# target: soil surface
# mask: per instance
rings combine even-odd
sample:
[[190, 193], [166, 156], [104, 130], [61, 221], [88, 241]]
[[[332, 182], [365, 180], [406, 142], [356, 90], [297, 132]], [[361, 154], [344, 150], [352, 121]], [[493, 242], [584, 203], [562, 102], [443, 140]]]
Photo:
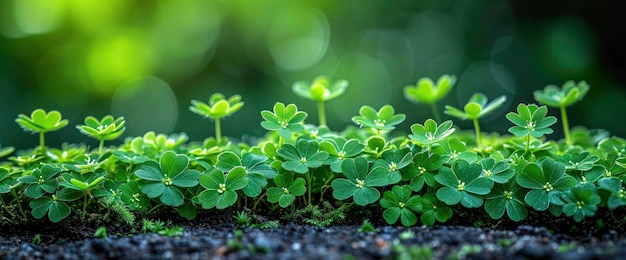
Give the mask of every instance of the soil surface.
[[53, 224], [43, 221], [38, 224], [26, 226], [4, 226], [0, 231], [0, 259], [7, 259], [399, 259], [612, 259], [626, 258], [626, 237], [622, 226], [624, 218], [609, 217], [615, 221], [601, 221], [597, 218], [580, 223], [568, 223], [556, 221], [549, 218], [536, 216], [523, 223], [509, 223], [488, 219], [482, 220], [459, 218], [431, 227], [419, 226], [407, 228], [399, 226], [390, 226], [379, 220], [372, 220], [375, 230], [371, 232], [359, 232], [360, 220], [326, 227], [322, 227], [282, 220], [277, 228], [260, 229], [237, 225], [234, 217], [236, 212], [205, 213], [191, 222], [174, 218], [174, 224], [181, 226], [184, 230], [181, 235], [170, 237], [153, 233], [142, 234], [140, 226], [142, 221], [138, 220], [135, 228], [124, 225], [116, 226], [105, 225], [108, 231], [108, 238], [94, 238], [95, 229], [105, 224], [94, 220], [81, 226], [72, 226], [70, 221]]

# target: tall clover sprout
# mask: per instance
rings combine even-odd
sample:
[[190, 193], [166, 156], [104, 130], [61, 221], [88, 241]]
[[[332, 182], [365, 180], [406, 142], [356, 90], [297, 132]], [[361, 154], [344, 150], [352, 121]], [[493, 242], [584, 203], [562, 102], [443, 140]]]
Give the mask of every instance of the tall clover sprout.
[[215, 135], [217, 143], [220, 144], [221, 142], [221, 118], [228, 116], [234, 113], [240, 109], [244, 104], [241, 100], [241, 95], [234, 95], [227, 99], [226, 99], [224, 95], [220, 93], [215, 93], [210, 96], [208, 104], [197, 100], [192, 100], [189, 109], [193, 112], [202, 116], [212, 118], [215, 122]]
[[310, 84], [305, 81], [299, 81], [294, 83], [292, 89], [297, 95], [317, 102], [318, 109], [319, 123], [320, 126], [326, 126], [325, 102], [333, 99], [343, 94], [348, 86], [348, 82], [345, 80], [338, 80], [333, 83], [327, 76], [319, 76], [313, 80]]

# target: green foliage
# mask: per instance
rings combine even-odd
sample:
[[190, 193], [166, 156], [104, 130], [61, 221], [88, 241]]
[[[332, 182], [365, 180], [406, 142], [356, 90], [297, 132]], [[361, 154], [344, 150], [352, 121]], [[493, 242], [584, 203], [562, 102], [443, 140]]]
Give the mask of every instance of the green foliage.
[[542, 90], [538, 90], [534, 91], [534, 98], [539, 102], [548, 106], [557, 108], [570, 106], [575, 103], [583, 99], [586, 95], [589, 89], [589, 85], [584, 81], [580, 81], [578, 84], [573, 81], [568, 81], [563, 84], [561, 88], [557, 86], [553, 85], [548, 85]]
[[439, 113], [436, 106], [436, 103], [445, 97], [450, 91], [456, 82], [456, 76], [444, 74], [439, 78], [435, 84], [432, 79], [425, 77], [419, 79], [416, 85], [409, 85], [404, 87], [404, 95], [406, 99], [418, 103], [430, 104], [436, 120], [439, 121]]
[[277, 175], [274, 179], [275, 187], [271, 187], [267, 189], [268, 202], [274, 203], [278, 202], [281, 207], [285, 208], [293, 203], [296, 197], [302, 195], [306, 192], [305, 181], [303, 178], [299, 177], [294, 180], [294, 174], [290, 172], [285, 173]]
[[228, 172], [236, 167], [242, 167], [246, 172], [246, 176], [249, 180], [247, 185], [243, 188], [243, 192], [250, 197], [255, 197], [262, 193], [262, 189], [268, 184], [267, 180], [276, 177], [277, 173], [271, 166], [264, 163], [268, 160], [267, 156], [250, 153], [245, 153], [241, 158], [233, 152], [226, 151], [218, 155], [216, 167], [224, 172]]
[[83, 196], [83, 192], [74, 189], [64, 188], [53, 194], [50, 197], [46, 196], [40, 197], [30, 202], [29, 205], [32, 209], [31, 213], [33, 217], [39, 219], [46, 215], [47, 212], [49, 220], [56, 223], [69, 216], [71, 212], [71, 207], [65, 202], [70, 202], [74, 201]]
[[480, 195], [485, 195], [489, 193], [495, 183], [489, 178], [480, 176], [482, 172], [482, 168], [480, 164], [476, 163], [469, 163], [464, 160], [458, 160], [453, 164], [453, 168], [443, 167], [438, 175], [435, 176], [435, 180], [444, 186], [438, 190], [436, 194], [438, 199], [449, 205], [454, 205], [460, 202], [464, 207], [471, 208], [476, 208], [481, 206], [484, 198]]
[[325, 113], [324, 102], [331, 100], [343, 94], [348, 86], [348, 82], [345, 80], [340, 80], [333, 83], [331, 81], [328, 77], [320, 76], [315, 78], [311, 84], [305, 81], [299, 81], [294, 83], [292, 89], [297, 95], [318, 102], [319, 124], [321, 126], [326, 126], [326, 117]]
[[476, 93], [471, 96], [467, 103], [464, 107], [464, 112], [458, 109], [449, 105], [444, 108], [446, 108], [445, 113], [452, 116], [465, 120], [465, 119], [469, 119], [473, 121], [474, 126], [476, 134], [476, 143], [479, 150], [480, 150], [482, 146], [481, 136], [481, 132], [478, 120], [479, 119], [492, 112], [501, 106], [506, 100], [506, 96], [501, 96], [490, 102], [484, 94], [480, 93]]
[[307, 117], [307, 113], [298, 110], [296, 104], [290, 104], [286, 106], [282, 103], [278, 102], [273, 106], [273, 112], [267, 111], [268, 110], [261, 111], [261, 115], [265, 121], [261, 122], [261, 125], [264, 129], [272, 131], [277, 131], [282, 138], [290, 139], [293, 134], [302, 132], [304, 131], [304, 127], [302, 123]]
[[392, 187], [392, 191], [385, 191], [383, 197], [380, 201], [380, 205], [384, 208], [383, 217], [388, 224], [395, 224], [399, 218], [404, 226], [411, 226], [417, 223], [417, 216], [414, 214], [422, 210], [422, 205], [419, 196], [412, 196], [412, 190], [408, 185], [398, 186], [397, 185]]
[[69, 123], [67, 119], [62, 119], [62, 116], [60, 112], [55, 110], [46, 113], [46, 111], [42, 109], [37, 109], [32, 112], [30, 117], [21, 113], [15, 121], [21, 126], [23, 130], [27, 132], [38, 133], [40, 134], [40, 149], [42, 153], [45, 153], [45, 139], [44, 134], [47, 132], [55, 131], [60, 129], [64, 127]]
[[453, 213], [452, 209], [443, 202], [437, 199], [435, 195], [431, 193], [427, 193], [423, 196], [422, 203], [422, 214], [420, 218], [421, 222], [426, 225], [431, 226], [437, 221], [442, 223], [445, 222], [452, 217]]
[[484, 207], [489, 216], [494, 219], [501, 219], [506, 211], [508, 217], [512, 220], [517, 222], [526, 218], [528, 214], [524, 200], [524, 196], [527, 191], [515, 182], [511, 181], [512, 182], [500, 183], [496, 183], [490, 193], [485, 197], [486, 201]]
[[594, 216], [599, 204], [601, 200], [600, 196], [596, 192], [596, 188], [592, 184], [588, 183], [582, 183], [578, 184], [572, 188], [567, 190], [563, 193], [562, 197], [565, 202], [563, 206], [563, 213], [568, 216], [573, 216], [573, 218], [576, 222], [580, 222], [586, 217], [590, 217]]
[[96, 238], [100, 238], [105, 239], [108, 237], [106, 227], [104, 226], [99, 226], [94, 233], [94, 237]]
[[213, 93], [209, 98], [208, 104], [197, 100], [191, 100], [190, 111], [206, 118], [211, 118], [215, 120], [215, 132], [216, 138], [218, 143], [221, 143], [221, 127], [220, 122], [221, 118], [228, 116], [234, 113], [243, 107], [244, 103], [241, 100], [241, 95], [234, 95], [227, 99], [223, 94], [219, 93]]
[[189, 163], [189, 159], [186, 155], [178, 154], [168, 151], [161, 156], [159, 163], [152, 161], [147, 162], [138, 170], [134, 174], [139, 178], [145, 181], [141, 187], [141, 192], [152, 198], [159, 198], [163, 204], [176, 207], [184, 204], [184, 196], [181, 188], [188, 188], [196, 186], [201, 174], [196, 170], [191, 170], [187, 169]]
[[174, 226], [170, 227], [165, 222], [158, 220], [154, 221], [146, 219], [144, 219], [143, 222], [142, 226], [142, 230], [144, 234], [148, 232], [162, 235], [171, 237], [178, 236], [182, 235], [183, 231], [184, 231], [182, 227], [178, 226]]
[[54, 193], [56, 190], [59, 184], [58, 180], [55, 177], [60, 173], [61, 169], [50, 164], [46, 164], [39, 168], [34, 169], [30, 175], [26, 175], [18, 178], [19, 183], [27, 184], [26, 195], [31, 198], [35, 199], [39, 198], [45, 194], [43, 193]]
[[0, 158], [4, 157], [10, 154], [14, 151], [14, 147], [1, 147], [0, 145]]
[[125, 130], [125, 121], [123, 117], [114, 118], [114, 117], [110, 115], [106, 115], [100, 121], [94, 117], [90, 116], [86, 117], [84, 121], [86, 125], [77, 125], [76, 128], [82, 133], [88, 136], [96, 139], [100, 141], [99, 154], [103, 154], [103, 144], [105, 140], [113, 140], [117, 138], [123, 134]]
[[438, 173], [444, 162], [438, 154], [431, 153], [428, 151], [423, 151], [419, 153], [416, 153], [412, 159], [412, 163], [407, 166], [403, 172], [402, 176], [403, 180], [410, 180], [409, 186], [411, 187], [413, 191], [417, 192], [421, 191], [425, 183], [428, 186], [432, 187], [436, 185], [435, 177]]
[[434, 144], [439, 142], [443, 140], [452, 134], [456, 129], [452, 128], [453, 124], [450, 120], [444, 122], [438, 125], [435, 121], [431, 119], [427, 119], [423, 124], [413, 124], [411, 127], [412, 134], [409, 134], [409, 138], [415, 143], [427, 146], [429, 149]]
[[393, 130], [395, 126], [401, 123], [405, 120], [406, 116], [403, 114], [395, 114], [394, 108], [390, 105], [385, 105], [377, 111], [373, 108], [369, 106], [362, 106], [358, 113], [361, 115], [352, 117], [352, 121], [361, 127], [365, 126], [376, 130], [379, 136], [381, 130]]
[[302, 174], [309, 172], [310, 169], [322, 166], [329, 155], [326, 151], [319, 151], [319, 145], [316, 141], [300, 139], [297, 143], [295, 147], [290, 144], [286, 144], [277, 150], [277, 154], [286, 159], [282, 163], [282, 167], [286, 170]]
[[342, 164], [342, 169], [343, 175], [347, 178], [337, 178], [332, 182], [333, 194], [334, 199], [343, 200], [353, 197], [355, 203], [362, 206], [376, 202], [380, 197], [380, 192], [375, 187], [384, 186], [388, 184], [388, 170], [383, 167], [376, 167], [370, 170], [366, 159], [362, 157], [356, 157], [358, 158], [344, 160]]
[[544, 106], [539, 107], [533, 104], [527, 105], [523, 104], [519, 104], [517, 108], [517, 113], [510, 112], [505, 117], [515, 125], [507, 130], [518, 137], [525, 137], [529, 135], [536, 138], [542, 137], [544, 135], [553, 133], [553, 130], [549, 127], [556, 123], [556, 118], [552, 116], [547, 116], [548, 109]]
[[319, 149], [328, 153], [329, 155], [324, 164], [330, 165], [330, 169], [334, 172], [338, 173], [342, 173], [341, 164], [346, 158], [352, 158], [362, 153], [365, 147], [362, 143], [355, 139], [346, 140], [346, 138], [342, 137], [338, 137], [336, 138], [330, 138], [323, 141], [319, 144]]
[[373, 232], [375, 231], [375, 227], [374, 226], [369, 220], [370, 219], [365, 219], [362, 224], [358, 229], [359, 232], [367, 233], [369, 232]]
[[524, 167], [521, 174], [517, 176], [516, 180], [519, 185], [526, 188], [531, 189], [525, 196], [524, 201], [538, 211], [544, 211], [552, 204], [563, 204], [560, 197], [562, 192], [576, 185], [577, 182], [574, 177], [570, 176], [565, 173], [565, 166], [547, 157], [540, 165], [534, 163], [530, 163]]
[[334, 206], [329, 201], [324, 201], [320, 204], [309, 204], [303, 208], [297, 209], [285, 215], [286, 219], [298, 222], [303, 222], [311, 225], [318, 226], [322, 227], [329, 226], [336, 223], [340, 223], [345, 220], [346, 216], [346, 212], [348, 209], [348, 205], [340, 202], [339, 206]]
[[205, 172], [200, 178], [200, 185], [206, 189], [197, 195], [198, 202], [201, 203], [203, 208], [208, 209], [214, 208], [223, 209], [233, 205], [237, 200], [238, 196], [236, 191], [242, 189], [250, 182], [246, 176], [246, 171], [241, 165], [233, 168], [225, 175], [221, 170], [215, 169], [214, 170]]

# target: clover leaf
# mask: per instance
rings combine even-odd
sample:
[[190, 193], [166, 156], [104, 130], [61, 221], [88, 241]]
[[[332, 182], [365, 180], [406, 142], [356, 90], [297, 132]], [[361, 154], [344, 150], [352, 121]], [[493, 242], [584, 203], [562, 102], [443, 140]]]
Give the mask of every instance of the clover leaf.
[[553, 133], [553, 131], [550, 127], [558, 120], [553, 116], [548, 116], [546, 117], [548, 110], [545, 106], [538, 107], [537, 105], [533, 104], [528, 105], [524, 104], [519, 104], [517, 108], [517, 113], [509, 112], [505, 117], [515, 125], [507, 130], [518, 137], [527, 137], [527, 145], [526, 152], [528, 151], [528, 147], [530, 144], [530, 137], [540, 138], [544, 135]]
[[362, 206], [376, 202], [380, 197], [380, 192], [373, 187], [378, 187], [388, 185], [388, 170], [381, 167], [377, 167], [370, 170], [368, 160], [362, 157], [345, 159], [342, 163], [342, 169], [343, 175], [347, 178], [336, 178], [331, 184], [333, 191], [333, 196], [335, 199], [342, 200], [352, 197], [355, 203]]
[[479, 195], [485, 195], [489, 193], [495, 183], [490, 179], [485, 177], [481, 177], [482, 169], [481, 165], [477, 163], [470, 163], [464, 160], [458, 160], [453, 163], [452, 168], [445, 167], [441, 168], [439, 174], [435, 176], [435, 180], [444, 186], [439, 189], [436, 194], [438, 199], [449, 205], [454, 205], [460, 202], [464, 207], [471, 208], [476, 208], [481, 206], [483, 202], [483, 197]]
[[54, 194], [49, 197], [47, 196], [38, 198], [30, 202], [29, 205], [31, 208], [31, 215], [37, 219], [41, 219], [47, 213], [49, 220], [56, 223], [69, 216], [71, 212], [71, 208], [66, 202], [74, 201], [83, 196], [82, 192], [72, 189], [65, 188], [60, 190]]
[[246, 178], [246, 172], [244, 168], [240, 166], [232, 168], [226, 175], [220, 169], [214, 169], [207, 173], [206, 171], [200, 178], [200, 185], [206, 189], [197, 195], [197, 199], [204, 209], [209, 209], [213, 208], [222, 209], [226, 208], [234, 204], [238, 200], [237, 190], [243, 189], [248, 184], [248, 178]]
[[8, 170], [1, 167], [0, 168], [0, 194], [5, 193], [9, 193], [11, 190], [13, 185], [15, 185], [17, 181]]
[[431, 193], [426, 193], [423, 197], [421, 202], [422, 204], [422, 214], [419, 220], [424, 224], [428, 226], [432, 226], [437, 221], [443, 223], [452, 217], [453, 213], [452, 209], [443, 202], [437, 199], [435, 195]]
[[551, 107], [560, 108], [561, 113], [561, 117], [563, 124], [563, 128], [567, 144], [572, 144], [572, 140], [570, 132], [566, 108], [567, 107], [583, 99], [589, 90], [589, 85], [584, 81], [582, 81], [577, 84], [573, 81], [566, 81], [560, 89], [554, 85], [549, 85], [545, 87], [543, 91], [538, 90], [533, 93], [536, 101]]
[[294, 180], [294, 174], [290, 172], [285, 172], [287, 173], [277, 175], [274, 179], [275, 187], [271, 187], [267, 189], [268, 202], [274, 203], [278, 202], [283, 209], [292, 204], [296, 197], [302, 195], [306, 192], [305, 181], [303, 178], [299, 177]]
[[621, 206], [626, 205], [626, 191], [623, 186], [623, 181], [618, 178], [614, 177], [607, 178], [603, 178], [598, 181], [599, 188], [606, 191], [611, 192], [607, 200], [607, 206], [611, 211]]
[[433, 148], [433, 152], [439, 154], [442, 158], [445, 163], [451, 164], [455, 161], [461, 159], [470, 162], [478, 161], [479, 157], [475, 152], [469, 151], [465, 143], [461, 141], [457, 138], [450, 138], [441, 142], [439, 146], [434, 149]]
[[220, 122], [221, 118], [228, 116], [234, 113], [243, 107], [244, 103], [241, 100], [241, 95], [234, 95], [227, 99], [226, 99], [224, 95], [220, 93], [215, 93], [210, 96], [208, 104], [197, 100], [192, 100], [191, 103], [192, 104], [189, 108], [191, 112], [195, 113], [202, 116], [214, 119], [215, 123], [215, 133], [217, 142], [221, 144], [221, 126]]
[[563, 164], [556, 162], [551, 158], [547, 158], [539, 165], [535, 163], [530, 163], [525, 166], [524, 167], [521, 174], [516, 177], [516, 180], [519, 185], [526, 188], [531, 189], [525, 196], [524, 201], [536, 210], [543, 211], [547, 209], [552, 204], [560, 204], [560, 196], [562, 192], [576, 185], [578, 181], [573, 177], [565, 174], [565, 167]]
[[425, 183], [430, 187], [434, 187], [436, 184], [435, 176], [437, 175], [444, 162], [441, 157], [437, 154], [431, 153], [427, 151], [421, 151], [423, 152], [416, 153], [412, 159], [412, 163], [402, 170], [403, 174], [402, 175], [403, 180], [410, 180], [409, 186], [414, 190], [412, 191], [418, 192], [422, 189]]
[[527, 191], [512, 180], [511, 182], [500, 183], [496, 183], [490, 193], [484, 197], [486, 198], [484, 207], [489, 216], [494, 219], [500, 219], [506, 211], [508, 217], [515, 222], [521, 221], [527, 217], [528, 213], [524, 200], [524, 196]]
[[268, 159], [268, 157], [251, 153], [245, 153], [241, 158], [233, 152], [227, 151], [220, 154], [217, 159], [216, 167], [224, 172], [228, 172], [236, 167], [242, 167], [246, 172], [246, 176], [249, 180], [247, 184], [243, 189], [244, 194], [250, 197], [256, 197], [262, 192], [262, 188], [267, 185], [267, 178], [271, 179], [275, 177], [277, 173], [271, 166], [265, 163]]
[[123, 134], [125, 130], [125, 121], [123, 117], [114, 118], [114, 117], [110, 115], [106, 115], [100, 120], [94, 117], [90, 116], [86, 117], [84, 121], [86, 125], [77, 125], [76, 128], [82, 133], [88, 136], [96, 139], [100, 141], [99, 150], [99, 154], [103, 155], [103, 148], [105, 140], [113, 140], [117, 138]]
[[307, 117], [307, 113], [302, 111], [298, 111], [296, 104], [290, 104], [286, 106], [282, 103], [278, 102], [273, 106], [273, 112], [265, 110], [261, 112], [261, 116], [266, 120], [260, 123], [264, 129], [272, 131], [277, 131], [282, 138], [289, 139], [294, 133], [300, 133], [304, 131], [304, 127], [302, 123]]
[[103, 182], [106, 172], [101, 170], [97, 172], [88, 172], [83, 174], [77, 173], [69, 173], [63, 174], [63, 182], [61, 182], [61, 185], [68, 188], [77, 190], [81, 191], [85, 191], [90, 190], [94, 188], [99, 184]]
[[430, 105], [434, 116], [437, 121], [441, 120], [435, 103], [444, 98], [452, 88], [456, 82], [456, 76], [444, 74], [439, 78], [435, 84], [432, 79], [425, 77], [419, 79], [416, 85], [409, 85], [404, 88], [404, 95], [406, 99], [418, 103], [424, 103]]
[[323, 140], [319, 145], [319, 149], [324, 151], [330, 154], [324, 164], [330, 165], [330, 168], [333, 172], [340, 173], [342, 172], [341, 168], [341, 164], [345, 158], [352, 158], [362, 153], [365, 147], [362, 143], [355, 139], [346, 140], [346, 138], [342, 137], [338, 137], [334, 138]]
[[375, 168], [380, 167], [386, 169], [388, 173], [388, 184], [394, 184], [400, 181], [402, 178], [400, 171], [402, 169], [411, 163], [412, 159], [412, 155], [409, 151], [409, 149], [401, 149], [397, 150], [390, 150], [383, 153], [381, 159], [377, 159], [372, 165], [371, 168]]
[[65, 127], [68, 123], [68, 119], [62, 119], [61, 113], [55, 110], [46, 113], [46, 111], [42, 109], [37, 109], [32, 112], [30, 117], [23, 114], [18, 115], [18, 118], [15, 120], [22, 128], [25, 132], [39, 133], [40, 137], [40, 151], [45, 154], [45, 139], [44, 134], [47, 132], [55, 131]]
[[379, 136], [381, 130], [393, 130], [395, 126], [401, 123], [405, 120], [406, 116], [403, 114], [399, 114], [395, 115], [395, 111], [393, 107], [389, 105], [385, 105], [377, 111], [373, 108], [368, 106], [362, 106], [358, 113], [361, 115], [352, 117], [352, 121], [358, 125], [362, 127], [363, 126], [369, 127], [376, 130]]
[[480, 93], [476, 93], [472, 95], [467, 103], [464, 107], [464, 112], [458, 109], [449, 105], [445, 106], [445, 113], [452, 116], [465, 120], [465, 119], [469, 119], [473, 121], [474, 126], [476, 134], [476, 140], [477, 146], [480, 151], [481, 147], [481, 132], [478, 120], [501, 106], [506, 100], [506, 96], [503, 95], [490, 102], [484, 94]]
[[598, 204], [601, 202], [601, 198], [597, 193], [594, 185], [589, 183], [580, 183], [572, 188], [567, 190], [563, 193], [562, 197], [565, 202], [562, 209], [564, 214], [568, 216], [573, 216], [574, 220], [578, 222], [582, 221], [585, 217], [590, 217], [594, 216], [598, 208]]
[[302, 174], [309, 172], [309, 169], [319, 167], [324, 164], [325, 161], [329, 156], [327, 152], [323, 151], [319, 151], [319, 145], [316, 141], [300, 139], [297, 143], [295, 148], [292, 144], [286, 144], [277, 150], [277, 154], [286, 159], [282, 164], [282, 167], [286, 170]]
[[44, 192], [51, 193], [55, 192], [59, 184], [58, 180], [55, 177], [60, 173], [61, 169], [50, 164], [44, 164], [42, 167], [33, 169], [32, 173], [30, 175], [26, 175], [17, 179], [21, 183], [28, 184], [26, 191], [26, 195], [31, 198], [35, 199], [39, 198], [43, 196]]
[[411, 127], [412, 134], [407, 135], [414, 143], [425, 145], [430, 150], [433, 144], [437, 143], [443, 140], [452, 134], [456, 129], [452, 128], [453, 124], [450, 120], [444, 122], [438, 125], [435, 121], [431, 119], [427, 119], [423, 125], [419, 124], [413, 124]]
[[177, 207], [184, 203], [184, 196], [181, 188], [187, 188], [196, 186], [201, 174], [196, 170], [188, 170], [189, 159], [186, 155], [180, 154], [170, 151], [162, 154], [159, 163], [152, 161], [147, 162], [138, 170], [134, 174], [138, 177], [146, 181], [139, 190], [151, 198], [155, 198], [159, 197], [161, 202], [166, 205]]
[[577, 152], [571, 151], [573, 152], [567, 152], [562, 156], [557, 158], [557, 161], [565, 165], [566, 170], [587, 171], [591, 170], [599, 159], [599, 157], [592, 155], [587, 151], [583, 151]]
[[300, 81], [293, 83], [292, 89], [297, 95], [317, 102], [318, 106], [319, 126], [326, 126], [326, 120], [324, 102], [328, 101], [337, 97], [344, 93], [346, 88], [348, 87], [348, 82], [345, 80], [339, 80], [333, 83], [331, 81], [327, 76], [320, 76], [315, 78], [311, 84], [305, 81]]
[[490, 179], [497, 183], [506, 183], [514, 176], [515, 172], [510, 166], [510, 164], [504, 160], [496, 162], [494, 158], [485, 158], [479, 161], [482, 166], [483, 170], [481, 175]]
[[120, 197], [123, 202], [128, 205], [129, 209], [134, 210], [140, 212], [147, 210], [150, 206], [151, 202], [150, 198], [140, 191], [139, 184], [134, 181], [130, 181], [120, 185], [121, 194]]
[[417, 216], [414, 214], [422, 210], [421, 199], [419, 195], [412, 196], [412, 189], [408, 185], [398, 186], [397, 185], [392, 187], [392, 191], [385, 191], [379, 202], [381, 206], [385, 209], [383, 213], [383, 217], [388, 224], [395, 224], [399, 218], [404, 226], [411, 226], [417, 223]]

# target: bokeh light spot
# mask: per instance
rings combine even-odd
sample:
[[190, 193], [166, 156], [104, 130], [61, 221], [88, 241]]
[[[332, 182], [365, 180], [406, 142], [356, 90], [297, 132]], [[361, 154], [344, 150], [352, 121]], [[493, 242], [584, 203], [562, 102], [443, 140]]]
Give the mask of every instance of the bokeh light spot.
[[23, 32], [27, 34], [39, 34], [51, 32], [57, 28], [61, 23], [63, 19], [65, 11], [65, 1], [59, 0], [20, 0], [15, 2], [14, 9], [16, 26]]
[[580, 73], [586, 70], [590, 67], [595, 55], [595, 45], [594, 36], [586, 23], [578, 18], [568, 17], [555, 22], [552, 26], [548, 28], [545, 36], [543, 40], [543, 53], [547, 63], [545, 66], [553, 69], [555, 72], [570, 75]]
[[157, 133], [170, 133], [174, 129], [178, 119], [178, 108], [176, 99], [172, 90], [168, 84], [160, 78], [149, 76], [128, 81], [118, 87], [113, 96], [111, 104], [111, 113], [116, 116], [124, 116], [127, 123], [127, 130], [126, 135], [131, 136], [135, 136], [142, 135], [149, 131], [154, 131]]

